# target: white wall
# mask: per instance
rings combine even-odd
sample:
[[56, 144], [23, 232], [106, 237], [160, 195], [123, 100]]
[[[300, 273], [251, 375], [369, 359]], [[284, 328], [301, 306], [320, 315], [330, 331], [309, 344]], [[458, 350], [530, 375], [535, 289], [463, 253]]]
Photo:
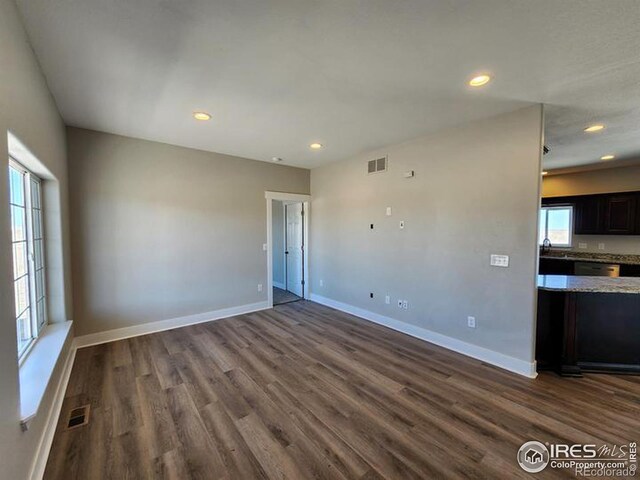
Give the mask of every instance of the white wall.
[[[82, 335], [267, 301], [267, 252], [263, 251], [267, 230], [265, 191], [309, 193], [309, 170], [251, 160], [70, 127], [68, 136], [70, 171], [72, 259], [74, 279], [75, 328], [78, 335]], [[258, 293], [257, 284], [266, 287]]]
[[[315, 294], [479, 346], [525, 362], [533, 362], [534, 315], [536, 298], [537, 225], [540, 181], [540, 156], [542, 141], [542, 106], [533, 106], [512, 113], [450, 129], [406, 143], [385, 148], [312, 170], [311, 265], [311, 292]], [[367, 176], [367, 161], [382, 155], [389, 155], [389, 172]], [[510, 254], [510, 268], [489, 267], [490, 253]], [[477, 318], [476, 330], [466, 327], [469, 314]], [[405, 311], [397, 307], [397, 299], [408, 299], [409, 309]], [[416, 178], [404, 179], [402, 173], [414, 169]], [[386, 206], [392, 207], [392, 217], [385, 216]], [[385, 294], [391, 295], [391, 305], [384, 304]], [[399, 228], [399, 220], [406, 221], [404, 231]]]
[[[68, 254], [67, 170], [64, 126], [25, 34], [15, 5], [12, 0], [0, 0], [0, 151], [7, 160], [7, 130], [19, 138], [43, 164], [43, 172], [46, 177], [44, 205], [45, 213], [46, 254], [48, 266], [48, 286], [50, 316], [53, 321], [63, 321], [71, 318], [71, 296]], [[0, 170], [0, 197], [5, 205], [0, 211], [0, 251], [5, 252], [0, 258], [0, 270], [3, 280], [0, 284], [0, 305], [2, 322], [0, 322], [0, 436], [0, 477], [8, 479], [26, 479], [43, 430], [46, 414], [51, 404], [53, 390], [60, 379], [61, 365], [56, 369], [38, 415], [25, 433], [21, 432], [19, 422], [19, 395], [16, 332], [12, 277], [12, 257], [10, 253], [10, 218], [7, 206], [8, 196], [7, 163]], [[68, 344], [61, 358], [66, 358]]]
[[272, 217], [273, 227], [272, 231], [273, 267], [273, 280], [275, 287], [278, 284], [285, 287], [285, 269], [284, 265], [285, 231], [284, 208], [283, 201], [273, 200], [272, 213]]
[[[640, 191], [640, 166], [631, 166], [549, 176], [543, 177], [542, 196], [549, 197], [632, 191]], [[601, 253], [626, 254], [635, 254], [640, 255], [640, 236], [586, 235], [573, 235], [573, 250]], [[579, 242], [587, 245], [587, 249], [578, 249]], [[604, 242], [605, 250], [599, 250], [598, 245]]]

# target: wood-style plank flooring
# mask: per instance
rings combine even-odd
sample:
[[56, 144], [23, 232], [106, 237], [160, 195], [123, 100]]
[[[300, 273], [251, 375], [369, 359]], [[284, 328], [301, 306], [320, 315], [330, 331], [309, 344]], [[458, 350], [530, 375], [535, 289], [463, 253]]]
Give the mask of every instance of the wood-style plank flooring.
[[[46, 480], [95, 479], [319, 479], [532, 478], [516, 465], [516, 451], [524, 441], [622, 443], [637, 439], [640, 429], [640, 378], [631, 376], [591, 375], [581, 379], [562, 378], [546, 372], [533, 381], [314, 303], [303, 301], [260, 312], [86, 348], [78, 351], [45, 474]], [[66, 431], [63, 424], [69, 409], [90, 403], [91, 415], [89, 425]], [[575, 478], [572, 473], [546, 470], [536, 478]]]
[[280, 305], [297, 301], [301, 300], [301, 298], [293, 293], [286, 290], [281, 289], [277, 287], [273, 287], [273, 305]]

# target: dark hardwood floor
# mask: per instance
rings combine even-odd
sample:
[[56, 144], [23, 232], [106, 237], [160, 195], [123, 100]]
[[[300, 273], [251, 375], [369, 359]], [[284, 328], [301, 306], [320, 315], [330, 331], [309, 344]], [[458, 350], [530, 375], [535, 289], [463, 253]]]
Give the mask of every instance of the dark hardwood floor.
[[[302, 301], [265, 311], [87, 348], [78, 351], [45, 474], [45, 479], [285, 479], [532, 478], [516, 464], [516, 451], [524, 441], [622, 443], [640, 439], [640, 378], [628, 376], [590, 375], [580, 379], [565, 379], [546, 372], [533, 381], [314, 303]], [[70, 409], [90, 403], [90, 424], [68, 431], [64, 424]], [[537, 478], [575, 478], [572, 473], [546, 469]]]
[[280, 305], [293, 302], [298, 301], [302, 299], [301, 297], [293, 293], [286, 290], [281, 289], [277, 287], [273, 287], [273, 305]]

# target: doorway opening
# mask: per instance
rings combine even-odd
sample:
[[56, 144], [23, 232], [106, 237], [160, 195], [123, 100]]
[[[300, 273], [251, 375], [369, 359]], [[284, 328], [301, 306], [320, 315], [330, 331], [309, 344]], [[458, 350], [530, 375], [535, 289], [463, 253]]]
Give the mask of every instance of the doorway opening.
[[269, 302], [271, 306], [295, 302], [310, 297], [307, 287], [308, 265], [308, 226], [309, 196], [305, 195], [284, 194], [273, 192], [267, 192], [268, 222], [268, 284]]
[[272, 234], [273, 242], [272, 246], [273, 252], [273, 306], [298, 301], [304, 298], [304, 258], [305, 254], [304, 247], [305, 242], [304, 233], [304, 203], [293, 201], [272, 200], [273, 204], [272, 215], [273, 227]]

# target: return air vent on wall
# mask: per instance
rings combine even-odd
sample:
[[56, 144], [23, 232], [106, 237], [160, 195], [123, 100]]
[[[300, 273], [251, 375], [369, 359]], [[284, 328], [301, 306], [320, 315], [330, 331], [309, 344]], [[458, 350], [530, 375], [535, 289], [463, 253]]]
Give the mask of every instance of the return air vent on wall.
[[80, 407], [72, 409], [69, 413], [67, 425], [67, 430], [79, 427], [88, 424], [89, 418], [90, 405], [85, 405]]
[[368, 174], [379, 173], [387, 170], [387, 165], [388, 161], [387, 156], [372, 160], [368, 161]]

